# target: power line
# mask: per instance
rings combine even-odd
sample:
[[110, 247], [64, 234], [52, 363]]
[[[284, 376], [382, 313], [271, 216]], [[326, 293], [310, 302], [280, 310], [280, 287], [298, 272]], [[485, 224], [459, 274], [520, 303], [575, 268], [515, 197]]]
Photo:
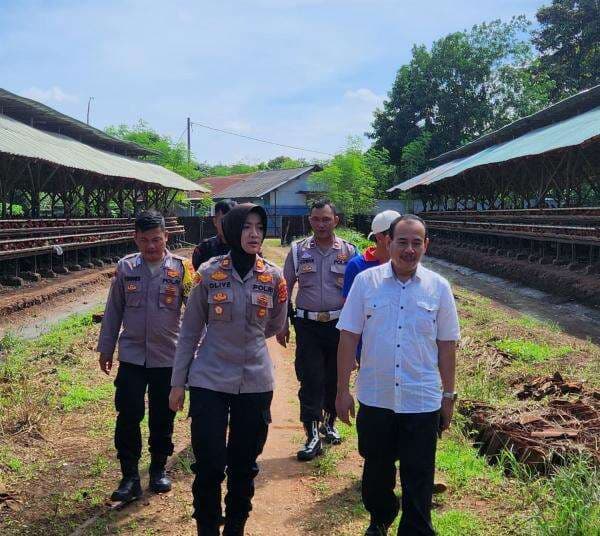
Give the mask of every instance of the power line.
[[288, 145], [275, 142], [268, 140], [261, 139], [217, 128], [200, 123], [196, 122], [192, 122], [192, 125], [196, 125], [206, 129], [239, 137], [255, 141], [269, 144], [281, 147], [303, 151], [316, 153], [325, 155], [330, 156], [336, 156], [333, 154], [321, 151]]

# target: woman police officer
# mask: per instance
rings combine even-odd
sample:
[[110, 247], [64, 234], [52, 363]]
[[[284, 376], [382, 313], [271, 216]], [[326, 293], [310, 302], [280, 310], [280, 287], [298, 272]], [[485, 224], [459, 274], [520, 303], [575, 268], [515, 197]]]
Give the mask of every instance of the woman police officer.
[[[224, 237], [231, 248], [230, 254], [214, 258], [201, 265], [196, 275], [196, 284], [189, 297], [179, 337], [171, 382], [170, 406], [173, 411], [182, 410], [185, 396], [184, 386], [189, 384], [192, 446], [195, 458], [193, 492], [194, 515], [200, 536], [218, 535], [221, 518], [221, 484], [227, 474], [224, 536], [243, 535], [244, 526], [251, 509], [251, 500], [254, 494], [254, 479], [258, 473], [257, 458], [262, 451], [267, 435], [273, 391], [273, 368], [265, 340], [282, 330], [287, 313], [287, 288], [281, 270], [259, 256], [267, 224], [267, 215], [262, 207], [248, 203], [233, 207], [223, 220]], [[197, 346], [206, 326], [206, 335]]]

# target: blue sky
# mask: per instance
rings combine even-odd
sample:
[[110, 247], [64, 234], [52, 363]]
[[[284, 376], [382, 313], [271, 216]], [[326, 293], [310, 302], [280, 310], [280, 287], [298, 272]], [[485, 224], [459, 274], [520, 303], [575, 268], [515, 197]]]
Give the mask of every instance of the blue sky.
[[[42, 101], [66, 114], [85, 120], [88, 97], [92, 95], [91, 124], [100, 128], [119, 123], [131, 124], [142, 118], [158, 131], [178, 139], [183, 132], [187, 116], [199, 122], [251, 136], [329, 152], [341, 150], [348, 135], [360, 135], [369, 129], [373, 110], [382, 103], [400, 65], [409, 61], [413, 43], [428, 44], [446, 34], [484, 21], [524, 14], [533, 19], [536, 9], [550, 0], [329, 0], [111, 1], [0, 0], [0, 87]], [[287, 150], [197, 128], [192, 132], [192, 148], [197, 158], [211, 163], [243, 161], [253, 163], [282, 154], [312, 158], [316, 154]]]

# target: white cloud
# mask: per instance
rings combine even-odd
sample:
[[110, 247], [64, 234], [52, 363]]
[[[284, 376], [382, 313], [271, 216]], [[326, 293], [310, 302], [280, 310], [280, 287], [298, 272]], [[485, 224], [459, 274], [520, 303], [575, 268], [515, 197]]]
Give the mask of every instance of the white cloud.
[[67, 93], [59, 86], [55, 85], [47, 89], [42, 89], [34, 86], [21, 92], [24, 97], [45, 103], [49, 103], [53, 102], [57, 103], [70, 102], [76, 102], [79, 100], [77, 96]]
[[385, 98], [384, 96], [378, 95], [371, 90], [366, 88], [361, 88], [356, 90], [349, 90], [345, 92], [344, 97], [351, 100], [359, 100], [374, 106], [374, 107], [378, 107], [382, 105]]

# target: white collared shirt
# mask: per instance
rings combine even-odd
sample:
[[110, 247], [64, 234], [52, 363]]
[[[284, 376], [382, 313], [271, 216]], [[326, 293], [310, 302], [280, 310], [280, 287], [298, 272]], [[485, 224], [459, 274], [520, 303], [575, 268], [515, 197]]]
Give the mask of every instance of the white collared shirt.
[[441, 404], [441, 381], [438, 365], [438, 350], [436, 340], [447, 341], [457, 341], [460, 337], [458, 317], [451, 287], [446, 279], [432, 271], [419, 265], [413, 278], [404, 283], [396, 278], [390, 262], [359, 273], [351, 288], [337, 324], [338, 329], [362, 335], [363, 342], [360, 367], [357, 380], [357, 398], [361, 403], [371, 406], [390, 409], [397, 413], [420, 413], [438, 410]]

